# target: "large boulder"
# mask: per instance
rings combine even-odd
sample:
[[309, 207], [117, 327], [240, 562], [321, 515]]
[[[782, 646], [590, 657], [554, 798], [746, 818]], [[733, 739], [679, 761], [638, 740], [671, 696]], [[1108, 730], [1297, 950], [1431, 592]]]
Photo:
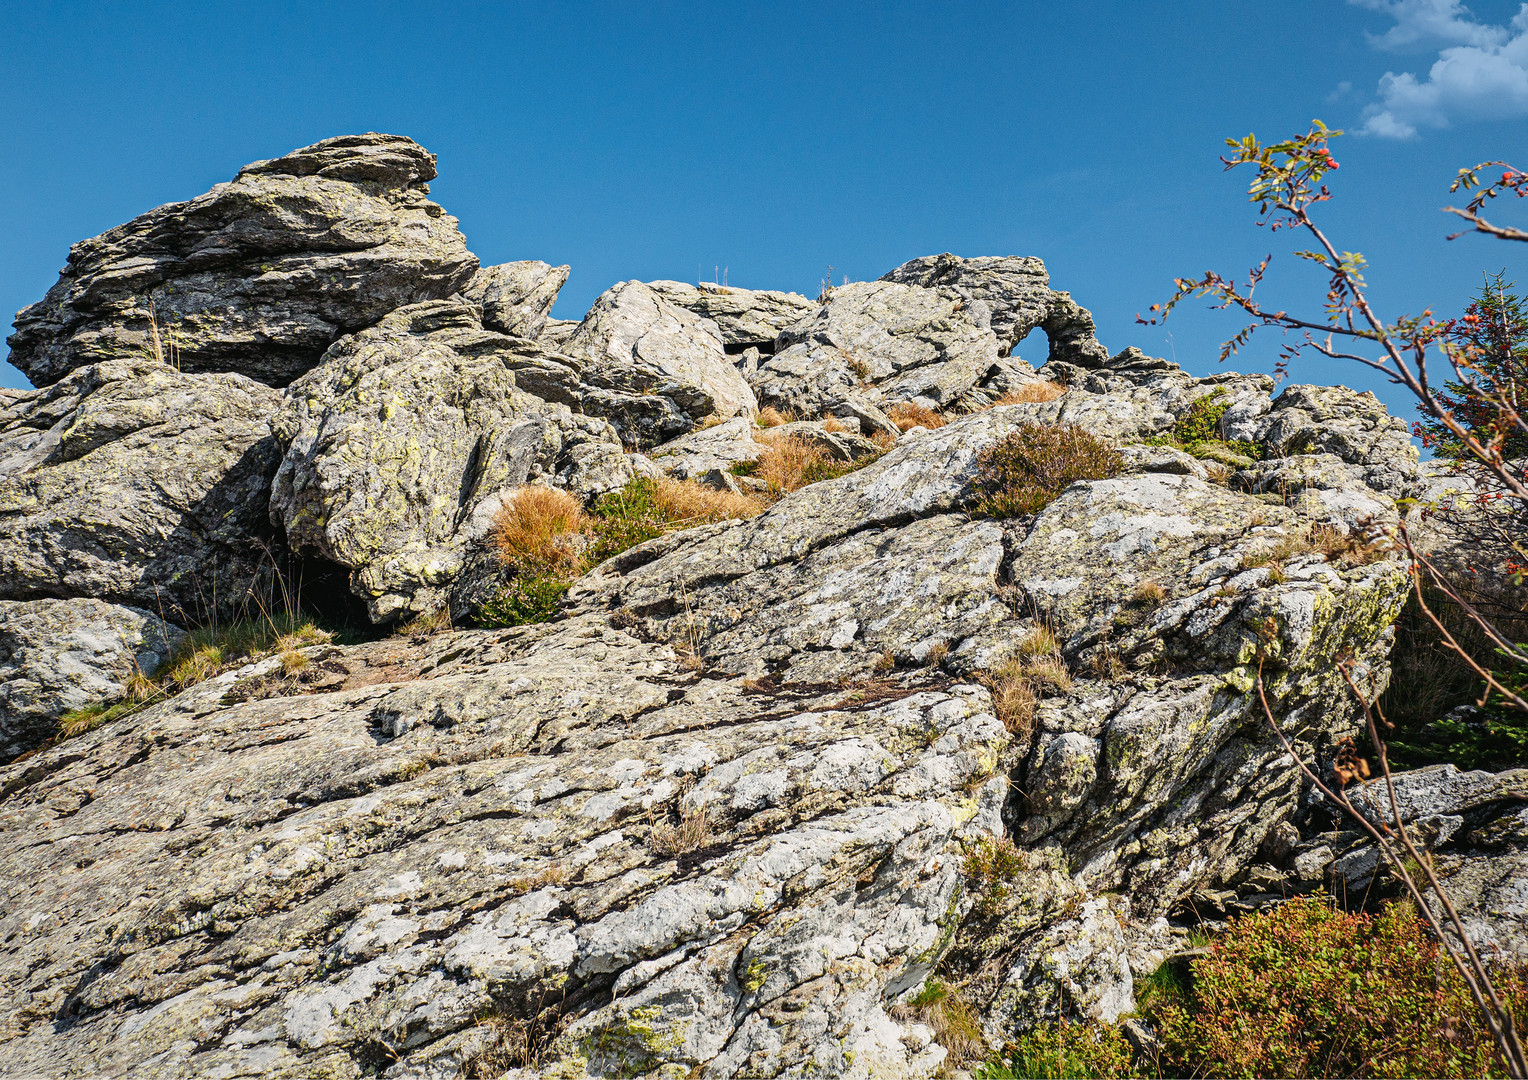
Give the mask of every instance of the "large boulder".
[[[377, 622], [453, 606], [453, 587], [488, 532], [504, 491], [530, 482], [564, 487], [586, 498], [621, 486], [634, 477], [633, 464], [607, 423], [527, 393], [516, 385], [525, 342], [483, 330], [474, 307], [461, 301], [436, 301], [398, 309], [373, 327], [336, 343], [317, 367], [289, 387], [276, 427], [287, 449], [270, 496], [270, 513], [295, 551], [315, 553], [352, 571], [352, 587]], [[555, 354], [539, 353], [539, 362], [557, 369]], [[538, 367], [531, 374], [550, 381]]]
[[948, 253], [914, 259], [883, 276], [882, 280], [931, 288], [944, 287], [987, 309], [991, 327], [1002, 342], [1005, 356], [1035, 328], [1043, 328], [1049, 340], [1049, 359], [1091, 368], [1099, 366], [1111, 355], [1096, 339], [1096, 329], [1090, 312], [1076, 304], [1068, 293], [1051, 290], [1045, 265], [1039, 258], [986, 256], [965, 259]]
[[282, 454], [269, 425], [281, 402], [281, 392], [238, 374], [189, 374], [150, 360], [118, 360], [77, 369], [56, 384], [21, 395], [0, 409], [0, 599], [91, 598], [146, 608], [184, 626], [228, 617], [264, 587], [279, 547], [264, 513], [270, 484]]
[[483, 324], [488, 329], [509, 335], [533, 339], [539, 337], [547, 324], [549, 313], [569, 275], [570, 266], [553, 267], [546, 263], [532, 260], [501, 264], [480, 269], [463, 289], [461, 296], [481, 306]]
[[739, 354], [751, 346], [765, 353], [773, 353], [776, 336], [787, 327], [813, 314], [820, 305], [800, 294], [761, 290], [751, 290], [709, 283], [695, 285], [667, 280], [648, 282], [650, 288], [668, 301], [716, 323], [726, 351]]
[[666, 299], [641, 282], [629, 281], [618, 284], [597, 298], [583, 322], [559, 347], [583, 360], [584, 411], [610, 419], [628, 446], [651, 447], [692, 430], [703, 420], [755, 415], [758, 406], [753, 391], [726, 356], [717, 325]]
[[436, 175], [435, 157], [408, 138], [371, 133], [325, 140], [277, 159], [249, 164], [231, 181], [187, 202], [167, 204], [73, 247], [59, 280], [42, 300], [17, 314], [9, 360], [39, 386], [54, 383], [71, 370], [104, 360], [162, 356], [186, 372], [233, 371], [279, 387], [313, 366], [331, 342], [405, 304], [449, 296], [470, 281], [478, 267], [452, 217], [427, 199], [428, 181]]
[[72, 710], [122, 699], [133, 676], [151, 677], [186, 636], [183, 631], [145, 610], [85, 599], [68, 600], [0, 601], [0, 761], [39, 747], [52, 734], [59, 718]]

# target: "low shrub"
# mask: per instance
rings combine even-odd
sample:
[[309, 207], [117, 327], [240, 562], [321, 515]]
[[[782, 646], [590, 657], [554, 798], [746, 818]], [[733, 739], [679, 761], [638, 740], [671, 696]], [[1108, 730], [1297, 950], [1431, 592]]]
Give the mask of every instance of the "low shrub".
[[[1177, 1075], [1312, 1076], [1488, 1076], [1499, 1070], [1490, 1037], [1465, 986], [1408, 902], [1394, 903], [1377, 916], [1339, 911], [1328, 899], [1306, 897], [1234, 921], [1211, 943], [1209, 955], [1192, 960], [1190, 989], [1185, 998], [1160, 1004], [1154, 1018], [1168, 1059]], [[1497, 982], [1518, 1016], [1528, 1004], [1528, 990], [1520, 973], [1503, 973]]]
[[997, 839], [983, 836], [967, 845], [962, 864], [962, 871], [974, 896], [974, 911], [979, 917], [988, 918], [998, 915], [1009, 895], [1010, 886], [1024, 868], [1024, 857], [1010, 838]]
[[1063, 1080], [1067, 1078], [1116, 1078], [1142, 1075], [1133, 1068], [1131, 1048], [1118, 1028], [1073, 1022], [1064, 1019], [1053, 1025], [1041, 1025], [1025, 1033], [1004, 1048], [1003, 1053], [975, 1073], [981, 1080], [1014, 1080], [1018, 1078], [1044, 1078], [1048, 1080]]
[[1124, 460], [1115, 448], [1076, 425], [1051, 426], [1028, 424], [978, 455], [975, 512], [995, 518], [1010, 518], [1037, 513], [1076, 481], [1104, 479], [1118, 475], [1124, 469]]
[[[1132, 1062], [1122, 1033], [1115, 1027], [1065, 1021], [1038, 1026], [1008, 1046], [981, 1076], [1364, 1077], [1467, 1077], [1503, 1075], [1493, 1042], [1464, 983], [1407, 900], [1393, 903], [1376, 915], [1340, 911], [1328, 897], [1303, 897], [1234, 920], [1185, 965], [1175, 961], [1137, 983], [1139, 1018], [1156, 1033], [1160, 1047], [1154, 1060]], [[1528, 1005], [1528, 976], [1521, 967], [1497, 969], [1493, 976], [1510, 1009], [1520, 1017]]]

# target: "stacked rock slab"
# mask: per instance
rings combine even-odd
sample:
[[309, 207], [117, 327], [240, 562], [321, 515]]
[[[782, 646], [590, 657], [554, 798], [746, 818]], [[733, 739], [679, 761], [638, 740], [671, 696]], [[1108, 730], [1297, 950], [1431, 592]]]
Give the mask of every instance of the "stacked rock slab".
[[162, 356], [186, 372], [233, 371], [279, 387], [313, 366], [331, 342], [406, 304], [449, 296], [470, 281], [478, 267], [452, 217], [426, 198], [436, 157], [407, 138], [372, 133], [326, 140], [281, 158], [249, 164], [231, 181], [187, 202], [168, 204], [74, 247], [59, 280], [42, 301], [17, 314], [9, 360], [37, 385], [51, 384], [78, 367], [106, 360]]
[[553, 267], [543, 262], [529, 260], [481, 268], [460, 294], [481, 307], [483, 325], [488, 329], [508, 335], [531, 339], [539, 337], [546, 325], [550, 311], [570, 271], [570, 266]]
[[380, 622], [455, 606], [452, 592], [466, 565], [482, 552], [503, 492], [530, 483], [563, 487], [586, 499], [620, 487], [633, 478], [633, 466], [609, 424], [526, 393], [516, 385], [519, 340], [484, 330], [474, 307], [461, 301], [437, 301], [400, 308], [371, 328], [336, 343], [318, 366], [289, 387], [276, 430], [287, 449], [270, 497], [271, 514], [295, 551], [316, 553], [352, 571], [352, 588], [367, 604], [372, 620]]

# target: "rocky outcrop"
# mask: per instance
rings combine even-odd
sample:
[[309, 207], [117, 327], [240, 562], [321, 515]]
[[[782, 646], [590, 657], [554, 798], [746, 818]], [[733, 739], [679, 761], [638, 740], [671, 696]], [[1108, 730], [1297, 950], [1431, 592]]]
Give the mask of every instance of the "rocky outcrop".
[[42, 301], [17, 314], [9, 360], [39, 386], [53, 383], [76, 368], [102, 361], [150, 357], [169, 359], [185, 372], [236, 372], [279, 387], [313, 366], [331, 342], [408, 303], [449, 296], [471, 280], [478, 265], [452, 218], [426, 197], [436, 158], [408, 138], [369, 133], [326, 140], [277, 159], [249, 164], [232, 180], [190, 201], [162, 206], [95, 238], [75, 244], [58, 282]]
[[978, 304], [986, 309], [990, 327], [1003, 343], [1005, 356], [1037, 327], [1043, 328], [1049, 340], [1049, 359], [1088, 368], [1101, 366], [1110, 353], [1096, 340], [1096, 329], [1090, 312], [1076, 304], [1067, 293], [1050, 290], [1048, 274], [1041, 259], [1030, 257], [982, 257], [963, 259], [947, 253], [912, 260], [883, 276], [882, 280], [931, 288], [942, 287], [956, 292], [975, 308]]
[[[707, 1069], [712, 1075], [933, 1075], [946, 1055], [928, 1027], [891, 1007], [915, 993], [936, 964], [961, 970], [994, 1035], [1039, 1007], [1038, 983], [1068, 965], [1083, 1009], [1112, 1017], [1131, 1002], [1131, 961], [1173, 937], [1163, 917], [1185, 898], [1240, 871], [1297, 802], [1299, 781], [1247, 694], [1260, 657], [1285, 729], [1307, 749], [1351, 729], [1352, 712], [1333, 657], [1352, 654], [1362, 683], [1383, 682], [1386, 629], [1407, 583], [1396, 562], [1345, 568], [1314, 556], [1288, 564], [1283, 582], [1241, 567], [1241, 555], [1303, 527], [1301, 513], [1173, 471], [1078, 484], [1031, 521], [969, 517], [977, 453], [1054, 404], [1004, 407], [909, 437], [870, 467], [795, 492], [759, 518], [677, 533], [629, 550], [576, 585], [568, 618], [538, 627], [307, 650], [314, 681], [287, 676], [276, 659], [231, 673], [0, 772], [11, 821], [0, 860], [31, 886], [0, 903], [0, 933], [15, 944], [0, 976], [13, 1007], [1, 1032], [12, 1068], [36, 1072], [126, 1072], [152, 1058], [160, 1072], [296, 1075], [463, 1070], [479, 1057], [553, 1076]], [[1073, 683], [1044, 700], [1033, 724], [1006, 730], [976, 672], [1002, 663], [1044, 618], [1060, 629]], [[1006, 835], [1018, 843], [1011, 868], [991, 876], [976, 856]], [[1148, 577], [1165, 595], [1150, 611], [1132, 601]], [[48, 875], [63, 850], [80, 870]]]
[[[453, 607], [453, 587], [483, 543], [505, 491], [530, 482], [566, 488], [587, 499], [631, 481], [634, 467], [608, 424], [520, 390], [517, 380], [528, 375], [534, 387], [552, 380], [545, 370], [516, 368], [525, 358], [518, 341], [482, 329], [474, 308], [463, 302], [437, 301], [398, 309], [376, 326], [335, 344], [316, 368], [290, 387], [276, 429], [287, 449], [270, 496], [271, 515], [295, 551], [316, 553], [352, 571], [352, 587], [376, 622]], [[541, 363], [574, 375], [574, 369], [542, 356]]]
[[539, 337], [545, 327], [559, 291], [569, 276], [570, 266], [555, 267], [535, 260], [508, 263], [482, 268], [462, 290], [462, 296], [481, 307], [483, 324], [488, 329], [509, 335], [531, 339]]
[[789, 326], [815, 313], [820, 305], [799, 294], [738, 288], [701, 282], [697, 285], [665, 280], [648, 282], [648, 287], [668, 301], [716, 323], [724, 346], [729, 353], [740, 353], [752, 346], [765, 354], [774, 352], [776, 337]]
[[701, 420], [753, 415], [758, 407], [753, 391], [725, 355], [717, 325], [673, 304], [641, 282], [630, 281], [619, 284], [600, 296], [579, 326], [560, 346], [584, 361], [583, 411], [609, 419], [628, 446], [650, 447], [692, 430]]
[[185, 636], [184, 632], [142, 609], [123, 607], [89, 599], [68, 600], [0, 601], [0, 760], [7, 760], [38, 747], [53, 734], [58, 719], [68, 712], [93, 704], [114, 702], [122, 698], [133, 675], [152, 677]]
[[91, 598], [146, 608], [182, 625], [226, 617], [239, 608], [271, 569], [275, 543], [264, 508], [281, 452], [269, 426], [281, 400], [280, 392], [238, 374], [189, 374], [149, 360], [105, 362], [76, 370], [54, 385], [21, 395], [0, 411], [0, 599]]

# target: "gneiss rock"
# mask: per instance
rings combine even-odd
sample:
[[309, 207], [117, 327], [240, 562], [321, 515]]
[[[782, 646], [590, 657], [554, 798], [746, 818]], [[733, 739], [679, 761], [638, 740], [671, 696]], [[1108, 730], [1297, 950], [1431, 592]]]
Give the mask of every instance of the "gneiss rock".
[[141, 609], [117, 606], [96, 600], [0, 601], [0, 761], [38, 747], [52, 734], [57, 720], [67, 712], [93, 704], [114, 702], [123, 696], [129, 679], [136, 674], [151, 677], [185, 636], [182, 630]]
[[290, 386], [276, 426], [287, 449], [270, 496], [271, 519], [283, 527], [293, 550], [311, 551], [352, 570], [352, 587], [376, 622], [453, 607], [453, 587], [488, 532], [504, 492], [525, 483], [566, 487], [585, 499], [622, 486], [634, 477], [633, 466], [607, 422], [578, 414], [519, 389], [519, 378], [544, 387], [558, 369], [575, 379], [577, 370], [542, 352], [539, 367], [516, 371], [525, 342], [483, 330], [473, 306], [462, 302], [436, 301], [398, 309], [377, 325], [333, 345], [320, 365]]
[[766, 354], [774, 352], [776, 336], [789, 326], [813, 314], [821, 305], [799, 294], [774, 291], [758, 291], [706, 283], [696, 285], [660, 279], [646, 284], [668, 301], [716, 323], [728, 353], [740, 353], [753, 346]]
[[1051, 290], [1043, 261], [1033, 257], [982, 257], [963, 259], [947, 253], [912, 260], [883, 276], [882, 280], [931, 288], [943, 287], [987, 308], [991, 328], [1003, 343], [1005, 356], [1038, 326], [1046, 332], [1050, 345], [1048, 361], [1059, 361], [1083, 367], [1097, 367], [1110, 357], [1108, 352], [1096, 339], [1096, 329], [1090, 312], [1076, 304], [1068, 293]]
[[74, 245], [58, 282], [42, 301], [17, 314], [9, 359], [37, 385], [49, 385], [76, 368], [104, 360], [165, 355], [187, 372], [234, 371], [280, 387], [313, 366], [331, 342], [405, 304], [448, 296], [469, 283], [478, 267], [452, 217], [426, 198], [436, 158], [407, 137], [367, 134], [330, 139], [274, 160], [249, 164], [233, 179], [190, 201], [162, 206], [94, 238]]
[[535, 339], [543, 332], [559, 291], [569, 276], [570, 266], [553, 267], [540, 261], [521, 261], [481, 268], [463, 290], [461, 296], [481, 306], [483, 323], [486, 328], [509, 335]]
[[577, 329], [562, 342], [559, 348], [583, 360], [583, 411], [609, 419], [628, 446], [650, 447], [692, 430], [703, 419], [754, 415], [758, 407], [753, 391], [725, 355], [716, 324], [664, 299], [660, 294], [638, 281], [620, 283], [600, 296]]
[[141, 607], [187, 626], [230, 616], [273, 568], [268, 556], [275, 543], [265, 511], [270, 483], [282, 453], [269, 427], [281, 401], [281, 392], [237, 374], [188, 374], [149, 360], [107, 362], [78, 369], [56, 384], [15, 397], [0, 409], [0, 599], [87, 597]]
[[852, 402], [871, 414], [873, 425], [861, 424], [864, 433], [895, 429], [880, 411], [893, 402], [912, 401], [930, 407], [948, 407], [975, 385], [998, 363], [998, 340], [988, 325], [985, 305], [969, 305], [955, 292], [881, 281], [850, 284], [837, 289], [818, 311], [780, 332], [774, 357], [761, 362], [751, 381], [762, 405], [771, 405], [811, 419], [840, 411], [835, 407]]

